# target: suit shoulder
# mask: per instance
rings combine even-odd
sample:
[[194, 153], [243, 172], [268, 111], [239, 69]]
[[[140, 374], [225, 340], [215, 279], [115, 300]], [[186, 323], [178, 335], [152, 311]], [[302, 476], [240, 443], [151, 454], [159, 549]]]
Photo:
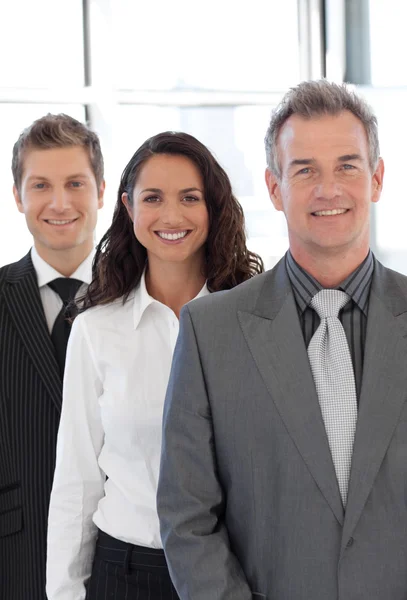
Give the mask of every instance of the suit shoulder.
[[187, 304], [191, 315], [206, 313], [216, 313], [229, 312], [232, 310], [250, 310], [255, 304], [260, 293], [264, 285], [269, 279], [271, 275], [271, 270], [267, 272], [257, 275], [233, 288], [229, 290], [221, 291], [212, 293], [206, 296], [192, 301]]
[[9, 265], [5, 265], [0, 268], [0, 286], [2, 286], [7, 276]]
[[1, 267], [0, 268], [0, 280], [4, 279], [13, 268], [15, 268], [16, 265], [18, 265], [18, 262], [13, 262], [15, 263], [10, 263]]
[[6, 281], [9, 281], [13, 283], [18, 281], [23, 280], [27, 277], [31, 277], [34, 272], [34, 268], [31, 259], [31, 250], [23, 258], [16, 262], [10, 263], [1, 267], [0, 270], [0, 289], [4, 286]]
[[386, 269], [387, 273], [389, 277], [393, 278], [404, 292], [407, 296], [407, 276], [397, 271], [387, 268]]
[[[386, 277], [386, 283], [388, 287], [391, 284], [395, 284], [401, 292], [403, 296], [407, 297], [407, 276], [400, 273], [382, 265], [380, 265], [382, 272]], [[391, 286], [389, 290], [389, 287], [386, 291], [391, 292]]]
[[407, 276], [383, 266], [380, 262], [376, 260], [372, 284], [371, 293], [382, 301], [394, 315], [399, 315], [407, 312]]
[[16, 262], [10, 263], [1, 267], [0, 268], [0, 292], [3, 288], [5, 283], [10, 275], [17, 269], [20, 264], [21, 260]]
[[399, 272], [386, 267], [378, 261], [376, 259], [376, 264], [375, 266], [377, 274], [377, 278], [383, 283], [385, 288], [388, 293], [391, 293], [392, 289], [394, 285], [401, 291], [403, 295], [407, 297], [407, 276]]

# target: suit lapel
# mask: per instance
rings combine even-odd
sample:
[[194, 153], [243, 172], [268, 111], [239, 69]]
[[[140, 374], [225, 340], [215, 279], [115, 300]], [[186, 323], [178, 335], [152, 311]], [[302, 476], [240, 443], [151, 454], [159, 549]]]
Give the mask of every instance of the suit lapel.
[[27, 352], [53, 401], [58, 410], [61, 410], [62, 383], [51, 339], [48, 331], [40, 295], [35, 271], [29, 254], [11, 267], [7, 277], [7, 283], [4, 290], [4, 298], [12, 320], [23, 344], [26, 348]]
[[355, 438], [347, 506], [342, 541], [342, 551], [354, 531], [386, 453], [407, 397], [407, 300], [394, 279], [394, 276], [376, 261], [369, 304], [368, 324], [366, 337], [364, 367], [357, 428]]
[[254, 360], [289, 434], [301, 455], [317, 485], [331, 508], [339, 523], [343, 523], [343, 509], [336, 477], [309, 362], [293, 295], [283, 261], [281, 261], [266, 280], [254, 312], [239, 312], [239, 320], [244, 335]]

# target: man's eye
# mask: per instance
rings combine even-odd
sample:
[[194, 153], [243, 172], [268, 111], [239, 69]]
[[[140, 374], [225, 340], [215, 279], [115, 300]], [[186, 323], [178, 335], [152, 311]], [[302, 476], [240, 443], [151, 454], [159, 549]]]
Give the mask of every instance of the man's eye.
[[354, 165], [348, 164], [344, 164], [343, 167], [344, 170], [352, 170], [356, 168]]
[[45, 183], [36, 183], [35, 185], [34, 183], [34, 188], [37, 189], [44, 189], [45, 187]]
[[74, 181], [70, 182], [71, 186], [75, 188], [78, 188], [83, 186], [82, 182], [77, 181]]
[[305, 167], [299, 171], [298, 174], [306, 174], [310, 173], [311, 170], [310, 167]]

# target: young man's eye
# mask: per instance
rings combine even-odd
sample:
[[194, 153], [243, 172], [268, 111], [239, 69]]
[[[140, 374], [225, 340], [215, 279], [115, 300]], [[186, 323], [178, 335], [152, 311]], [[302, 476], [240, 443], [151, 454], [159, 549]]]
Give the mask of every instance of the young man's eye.
[[82, 182], [77, 181], [74, 181], [70, 182], [71, 186], [75, 188], [79, 188], [83, 186]]
[[37, 189], [44, 189], [45, 187], [45, 183], [36, 183], [35, 185], [34, 183], [34, 188]]

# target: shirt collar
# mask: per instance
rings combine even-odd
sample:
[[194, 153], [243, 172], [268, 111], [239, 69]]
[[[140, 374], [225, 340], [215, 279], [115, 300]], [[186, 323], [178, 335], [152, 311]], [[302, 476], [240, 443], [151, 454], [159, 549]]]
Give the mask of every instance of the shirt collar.
[[[367, 316], [368, 304], [370, 289], [374, 267], [373, 253], [369, 250], [368, 256], [347, 278], [336, 287], [349, 295], [351, 299], [355, 302], [363, 313]], [[286, 266], [296, 302], [301, 315], [309, 305], [314, 295], [324, 287], [297, 263], [289, 250], [286, 255]]]
[[[140, 280], [139, 285], [137, 291], [134, 296], [133, 311], [133, 319], [134, 329], [136, 329], [140, 323], [142, 317], [148, 306], [155, 303], [161, 305], [161, 303], [149, 295], [146, 287], [145, 278], [145, 271], [144, 271]], [[207, 287], [206, 282], [198, 294], [194, 299], [204, 296], [208, 295], [210, 293]]]
[[[31, 257], [34, 268], [36, 272], [39, 288], [46, 286], [49, 283], [57, 278], [65, 277], [45, 261], [38, 253], [34, 245], [31, 250]], [[92, 277], [92, 266], [95, 250], [93, 249], [86, 259], [82, 262], [71, 276], [71, 277], [82, 281], [87, 284], [90, 284]]]

